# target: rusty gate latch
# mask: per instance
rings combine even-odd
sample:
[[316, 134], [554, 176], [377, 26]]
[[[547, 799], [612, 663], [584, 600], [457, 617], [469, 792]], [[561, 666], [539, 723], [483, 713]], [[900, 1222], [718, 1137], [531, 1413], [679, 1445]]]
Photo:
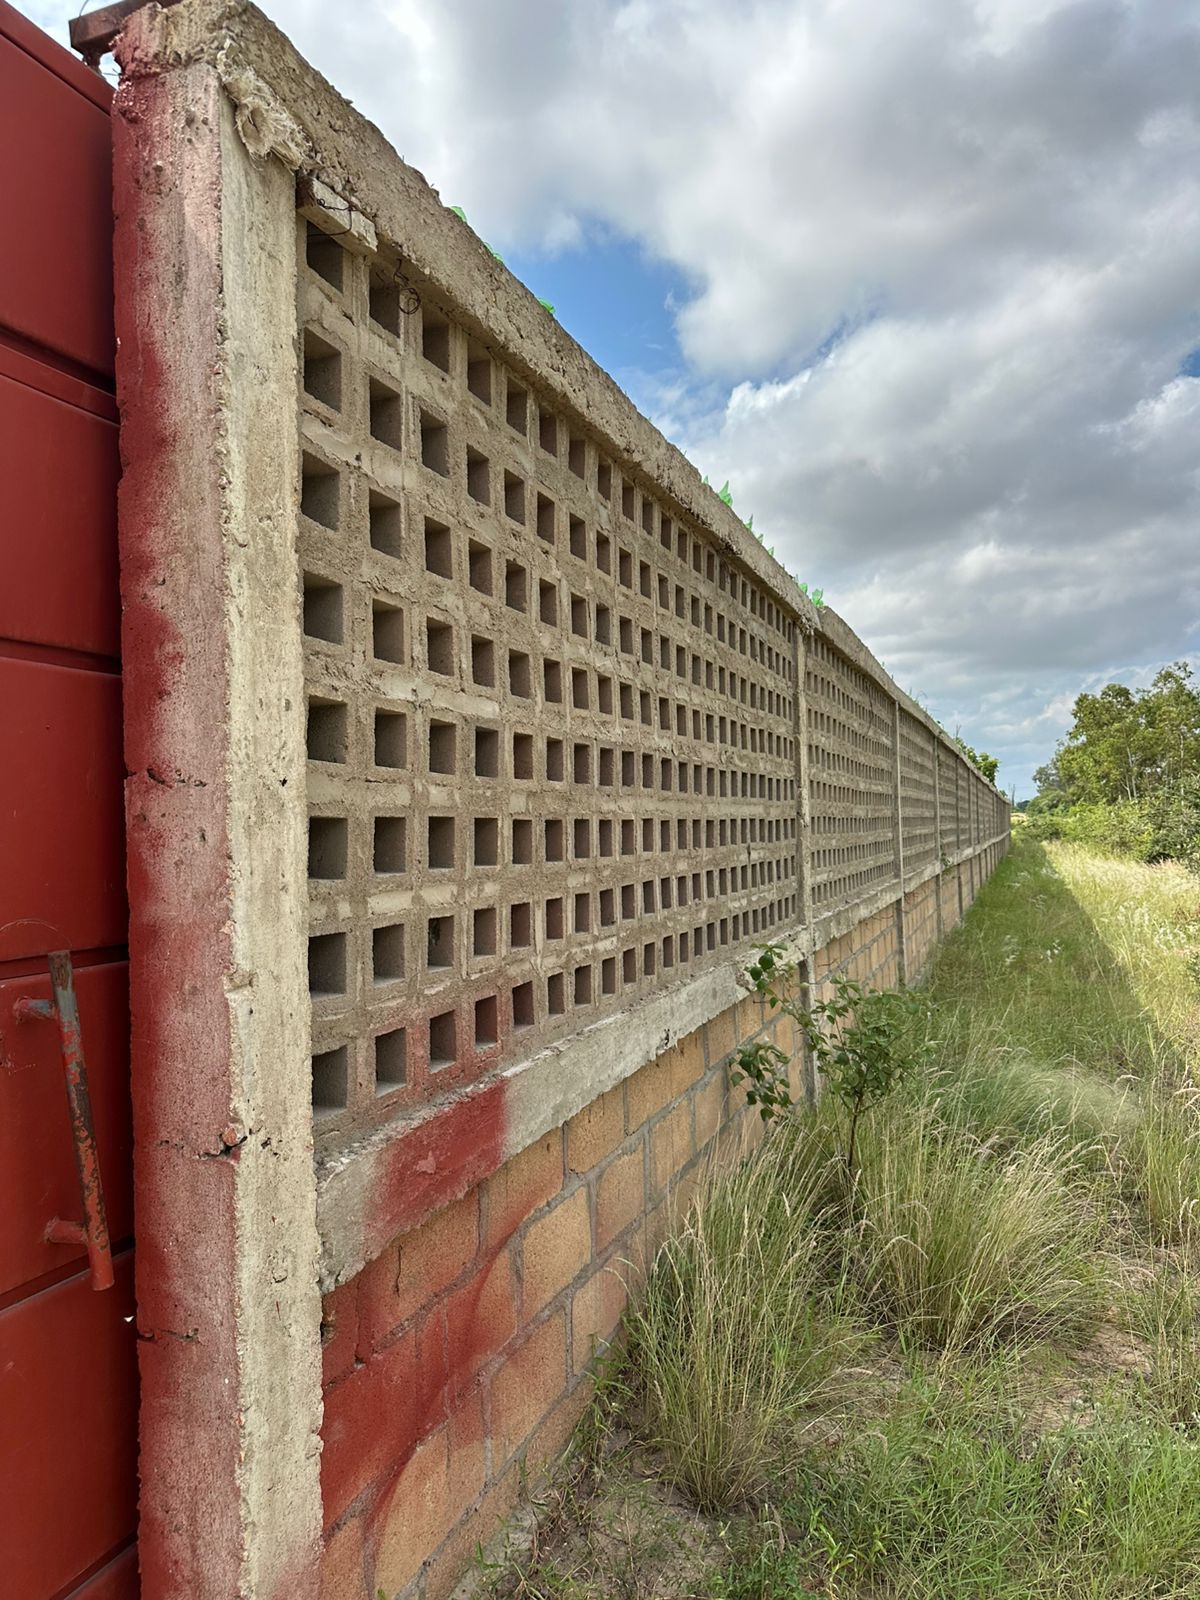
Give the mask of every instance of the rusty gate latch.
[[71, 957], [69, 952], [50, 953], [48, 963], [54, 999], [50, 1001], [19, 999], [13, 1009], [16, 1021], [57, 1020], [69, 1109], [76, 1167], [85, 1217], [82, 1222], [53, 1218], [43, 1232], [47, 1243], [86, 1245], [92, 1289], [99, 1291], [113, 1287], [114, 1278], [109, 1237]]

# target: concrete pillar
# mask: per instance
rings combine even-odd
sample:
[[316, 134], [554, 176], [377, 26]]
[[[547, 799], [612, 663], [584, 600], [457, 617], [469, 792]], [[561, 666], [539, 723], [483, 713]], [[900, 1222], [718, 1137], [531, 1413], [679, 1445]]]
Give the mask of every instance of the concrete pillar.
[[905, 879], [901, 774], [900, 706], [898, 701], [892, 700], [893, 782], [895, 829], [895, 854], [898, 883], [898, 896], [896, 903], [897, 952], [898, 978], [901, 985], [907, 982], [908, 963], [907, 958], [905, 914]]
[[319, 1551], [320, 1314], [308, 1058], [305, 841], [296, 796], [305, 782], [298, 587], [294, 542], [297, 459], [293, 176], [277, 161], [250, 156], [213, 66], [203, 62], [167, 70], [137, 47], [146, 13], [136, 17], [120, 49], [125, 75], [114, 105], [118, 383], [122, 416], [120, 522], [123, 603], [139, 1331], [141, 1359], [141, 1592], [147, 1600], [282, 1600], [314, 1595]]

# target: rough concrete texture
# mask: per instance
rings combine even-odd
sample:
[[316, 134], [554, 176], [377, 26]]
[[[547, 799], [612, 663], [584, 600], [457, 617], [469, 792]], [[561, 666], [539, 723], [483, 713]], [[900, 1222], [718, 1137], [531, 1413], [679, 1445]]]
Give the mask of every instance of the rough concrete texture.
[[[714, 1142], [727, 1105], [717, 1062], [744, 1036], [737, 974], [754, 945], [773, 938], [826, 973], [849, 959], [873, 982], [911, 980], [987, 874], [1007, 836], [1007, 807], [836, 615], [815, 609], [689, 466], [430, 189], [250, 5], [187, 0], [134, 15], [122, 40], [117, 152], [130, 789], [144, 1324], [147, 1593], [303, 1594], [316, 1568], [317, 1275], [338, 1304], [356, 1304], [398, 1238], [445, 1225], [473, 1195], [521, 1186], [545, 1143], [621, 1094], [648, 1188], [637, 1192], [631, 1148], [589, 1177], [560, 1175], [564, 1213], [495, 1223], [483, 1200], [468, 1276], [427, 1291], [377, 1342], [333, 1341], [350, 1365], [332, 1380], [325, 1430], [330, 1562], [400, 1590], [441, 1541], [460, 1537], [459, 1502], [484, 1519], [508, 1494], [521, 1453], [547, 1454], [569, 1424], [580, 1392], [574, 1326], [603, 1325], [617, 1298], [592, 1269], [657, 1207], [656, 1186]], [[707, 1077], [646, 1108], [642, 1074], [704, 1026]]]
[[282, 167], [251, 162], [235, 130], [232, 108], [208, 66], [149, 76], [130, 66], [114, 105], [118, 362], [123, 470], [120, 494], [138, 1259], [137, 1285], [141, 1375], [141, 1592], [146, 1596], [293, 1597], [312, 1593], [319, 1534], [316, 1235], [307, 1064], [307, 988], [298, 930], [306, 911], [301, 800], [304, 775], [292, 476], [294, 387], [291, 180]]

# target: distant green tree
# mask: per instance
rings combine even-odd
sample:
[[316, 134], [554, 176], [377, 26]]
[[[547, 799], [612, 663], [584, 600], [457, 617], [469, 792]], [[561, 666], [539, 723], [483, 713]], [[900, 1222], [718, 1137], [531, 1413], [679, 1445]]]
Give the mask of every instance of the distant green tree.
[[1177, 787], [1187, 776], [1200, 772], [1200, 695], [1187, 662], [1179, 662], [1160, 669], [1149, 688], [1135, 691], [1122, 684], [1109, 683], [1096, 694], [1080, 694], [1073, 705], [1073, 724], [1049, 763], [1035, 774], [1040, 796], [1051, 810], [1057, 804], [1108, 804], [1144, 800]]
[[1160, 669], [1149, 688], [1136, 691], [1115, 683], [1075, 699], [1073, 724], [1050, 761], [1034, 774], [1039, 793], [1029, 806], [1030, 827], [1039, 839], [1070, 838], [1101, 849], [1149, 860], [1175, 858], [1200, 868], [1200, 693], [1187, 662], [1178, 662]]
[[999, 763], [999, 759], [985, 752], [977, 752], [960, 737], [956, 736], [955, 743], [984, 776], [994, 784], [996, 780]]

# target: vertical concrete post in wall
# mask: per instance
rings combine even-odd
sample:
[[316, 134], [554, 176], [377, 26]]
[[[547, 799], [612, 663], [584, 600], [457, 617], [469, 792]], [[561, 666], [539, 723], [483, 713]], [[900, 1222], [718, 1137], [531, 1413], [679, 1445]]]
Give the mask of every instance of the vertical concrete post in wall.
[[898, 701], [892, 700], [893, 781], [895, 848], [895, 859], [899, 890], [896, 903], [897, 964], [900, 985], [907, 983], [907, 959], [905, 913], [905, 878], [901, 773], [901, 709]]
[[941, 780], [940, 775], [941, 753], [941, 742], [936, 733], [931, 733], [934, 807], [934, 832], [935, 860], [937, 868], [936, 885], [936, 934], [939, 944], [944, 935], [944, 914], [942, 900], [942, 889], [944, 873], [944, 853], [942, 840]]
[[[797, 822], [800, 880], [799, 921], [811, 945], [814, 935], [812, 881], [812, 832], [807, 697], [807, 636], [798, 624], [794, 630], [793, 668], [795, 676], [794, 717], [795, 765], [797, 791]], [[810, 1050], [804, 1049], [804, 1081], [806, 1100], [814, 1106], [819, 1094], [815, 1061]], [[801, 979], [804, 989], [804, 1005], [809, 1005], [813, 964], [811, 954], [801, 965]]]
[[297, 467], [293, 177], [277, 159], [249, 152], [214, 68], [206, 62], [169, 69], [152, 32], [168, 14], [152, 8], [134, 18], [119, 50], [125, 75], [114, 106], [118, 374], [123, 472], [120, 495], [138, 1260], [137, 1288], [141, 1362], [141, 1591], [146, 1600], [284, 1600], [314, 1594], [319, 1550], [319, 1297], [308, 1061], [303, 701], [294, 534]]

